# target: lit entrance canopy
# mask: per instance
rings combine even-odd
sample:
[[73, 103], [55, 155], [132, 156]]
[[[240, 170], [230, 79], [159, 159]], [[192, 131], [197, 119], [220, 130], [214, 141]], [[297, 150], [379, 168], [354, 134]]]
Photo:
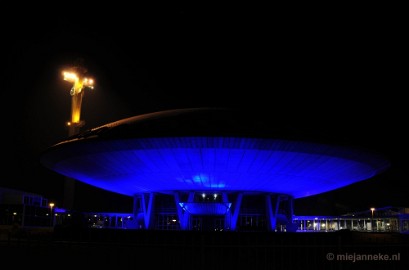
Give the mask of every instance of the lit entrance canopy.
[[285, 139], [280, 132], [273, 134], [271, 127], [267, 128], [253, 118], [231, 110], [198, 108], [165, 111], [141, 115], [121, 120], [87, 131], [51, 147], [42, 155], [41, 161], [44, 166], [61, 174], [100, 188], [126, 195], [132, 196], [138, 193], [151, 192], [169, 193], [175, 191], [251, 191], [287, 194], [297, 198], [313, 195], [343, 187], [372, 177], [388, 168], [390, 163], [380, 157], [360, 150], [320, 143]]

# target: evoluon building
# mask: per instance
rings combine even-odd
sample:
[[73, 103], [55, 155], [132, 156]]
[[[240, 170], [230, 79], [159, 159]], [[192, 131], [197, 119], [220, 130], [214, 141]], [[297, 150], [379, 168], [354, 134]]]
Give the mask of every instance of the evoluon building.
[[135, 116], [88, 130], [50, 147], [40, 158], [44, 166], [63, 175], [103, 189], [134, 197], [133, 211], [135, 227], [147, 229], [199, 230], [273, 230], [285, 226], [290, 229], [293, 217], [293, 200], [337, 189], [372, 177], [388, 168], [390, 164], [378, 155], [343, 146], [301, 139], [281, 128], [264, 122], [263, 117], [233, 110], [209, 108], [193, 108], [163, 111]]

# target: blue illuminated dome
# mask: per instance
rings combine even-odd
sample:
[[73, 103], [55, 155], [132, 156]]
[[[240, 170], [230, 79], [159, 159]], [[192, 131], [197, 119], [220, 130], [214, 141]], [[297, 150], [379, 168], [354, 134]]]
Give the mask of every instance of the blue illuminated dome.
[[[194, 215], [200, 213], [224, 213], [230, 209], [232, 201], [236, 200], [237, 194], [284, 194], [290, 198], [299, 198], [325, 192], [346, 186], [372, 177], [386, 169], [390, 163], [378, 156], [352, 148], [324, 143], [297, 140], [297, 136], [275, 126], [264, 122], [262, 117], [234, 110], [207, 108], [194, 108], [157, 112], [137, 116], [104, 125], [87, 131], [51, 147], [42, 155], [41, 162], [50, 169], [64, 175], [103, 189], [130, 196], [140, 196], [140, 194], [181, 194], [192, 194], [190, 198], [181, 199], [175, 197], [178, 206]], [[196, 194], [224, 194], [224, 206], [213, 204], [211, 210], [207, 205], [191, 204], [197, 202]], [[229, 198], [230, 194], [236, 194], [234, 199]]]

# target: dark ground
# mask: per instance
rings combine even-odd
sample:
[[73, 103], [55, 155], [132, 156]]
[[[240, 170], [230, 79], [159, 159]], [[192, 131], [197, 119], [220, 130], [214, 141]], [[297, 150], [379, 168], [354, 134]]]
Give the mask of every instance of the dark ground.
[[[345, 231], [326, 233], [267, 233], [220, 232], [142, 231], [98, 229], [69, 230], [60, 230], [39, 232], [26, 235], [14, 236], [0, 241], [0, 252], [3, 264], [8, 260], [13, 266], [72, 267], [90, 266], [94, 268], [107, 267], [134, 269], [142, 267], [146, 268], [161, 269], [305, 269], [349, 269], [356, 267], [363, 269], [370, 267], [374, 269], [406, 269], [409, 265], [409, 235], [393, 233], [364, 233]], [[356, 256], [376, 256], [377, 259], [361, 260]], [[397, 260], [393, 260], [386, 256], [398, 255]]]

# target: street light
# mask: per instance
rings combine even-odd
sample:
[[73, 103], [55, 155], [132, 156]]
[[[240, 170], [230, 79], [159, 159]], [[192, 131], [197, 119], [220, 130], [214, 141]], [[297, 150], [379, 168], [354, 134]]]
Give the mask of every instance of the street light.
[[51, 216], [51, 221], [50, 222], [52, 228], [53, 226], [53, 222], [54, 224], [53, 219], [54, 221], [53, 214], [53, 210], [52, 210], [55, 204], [53, 203], [49, 203]]
[[375, 208], [370, 208], [371, 212], [371, 230], [374, 230], [372, 228], [373, 224], [373, 220]]

